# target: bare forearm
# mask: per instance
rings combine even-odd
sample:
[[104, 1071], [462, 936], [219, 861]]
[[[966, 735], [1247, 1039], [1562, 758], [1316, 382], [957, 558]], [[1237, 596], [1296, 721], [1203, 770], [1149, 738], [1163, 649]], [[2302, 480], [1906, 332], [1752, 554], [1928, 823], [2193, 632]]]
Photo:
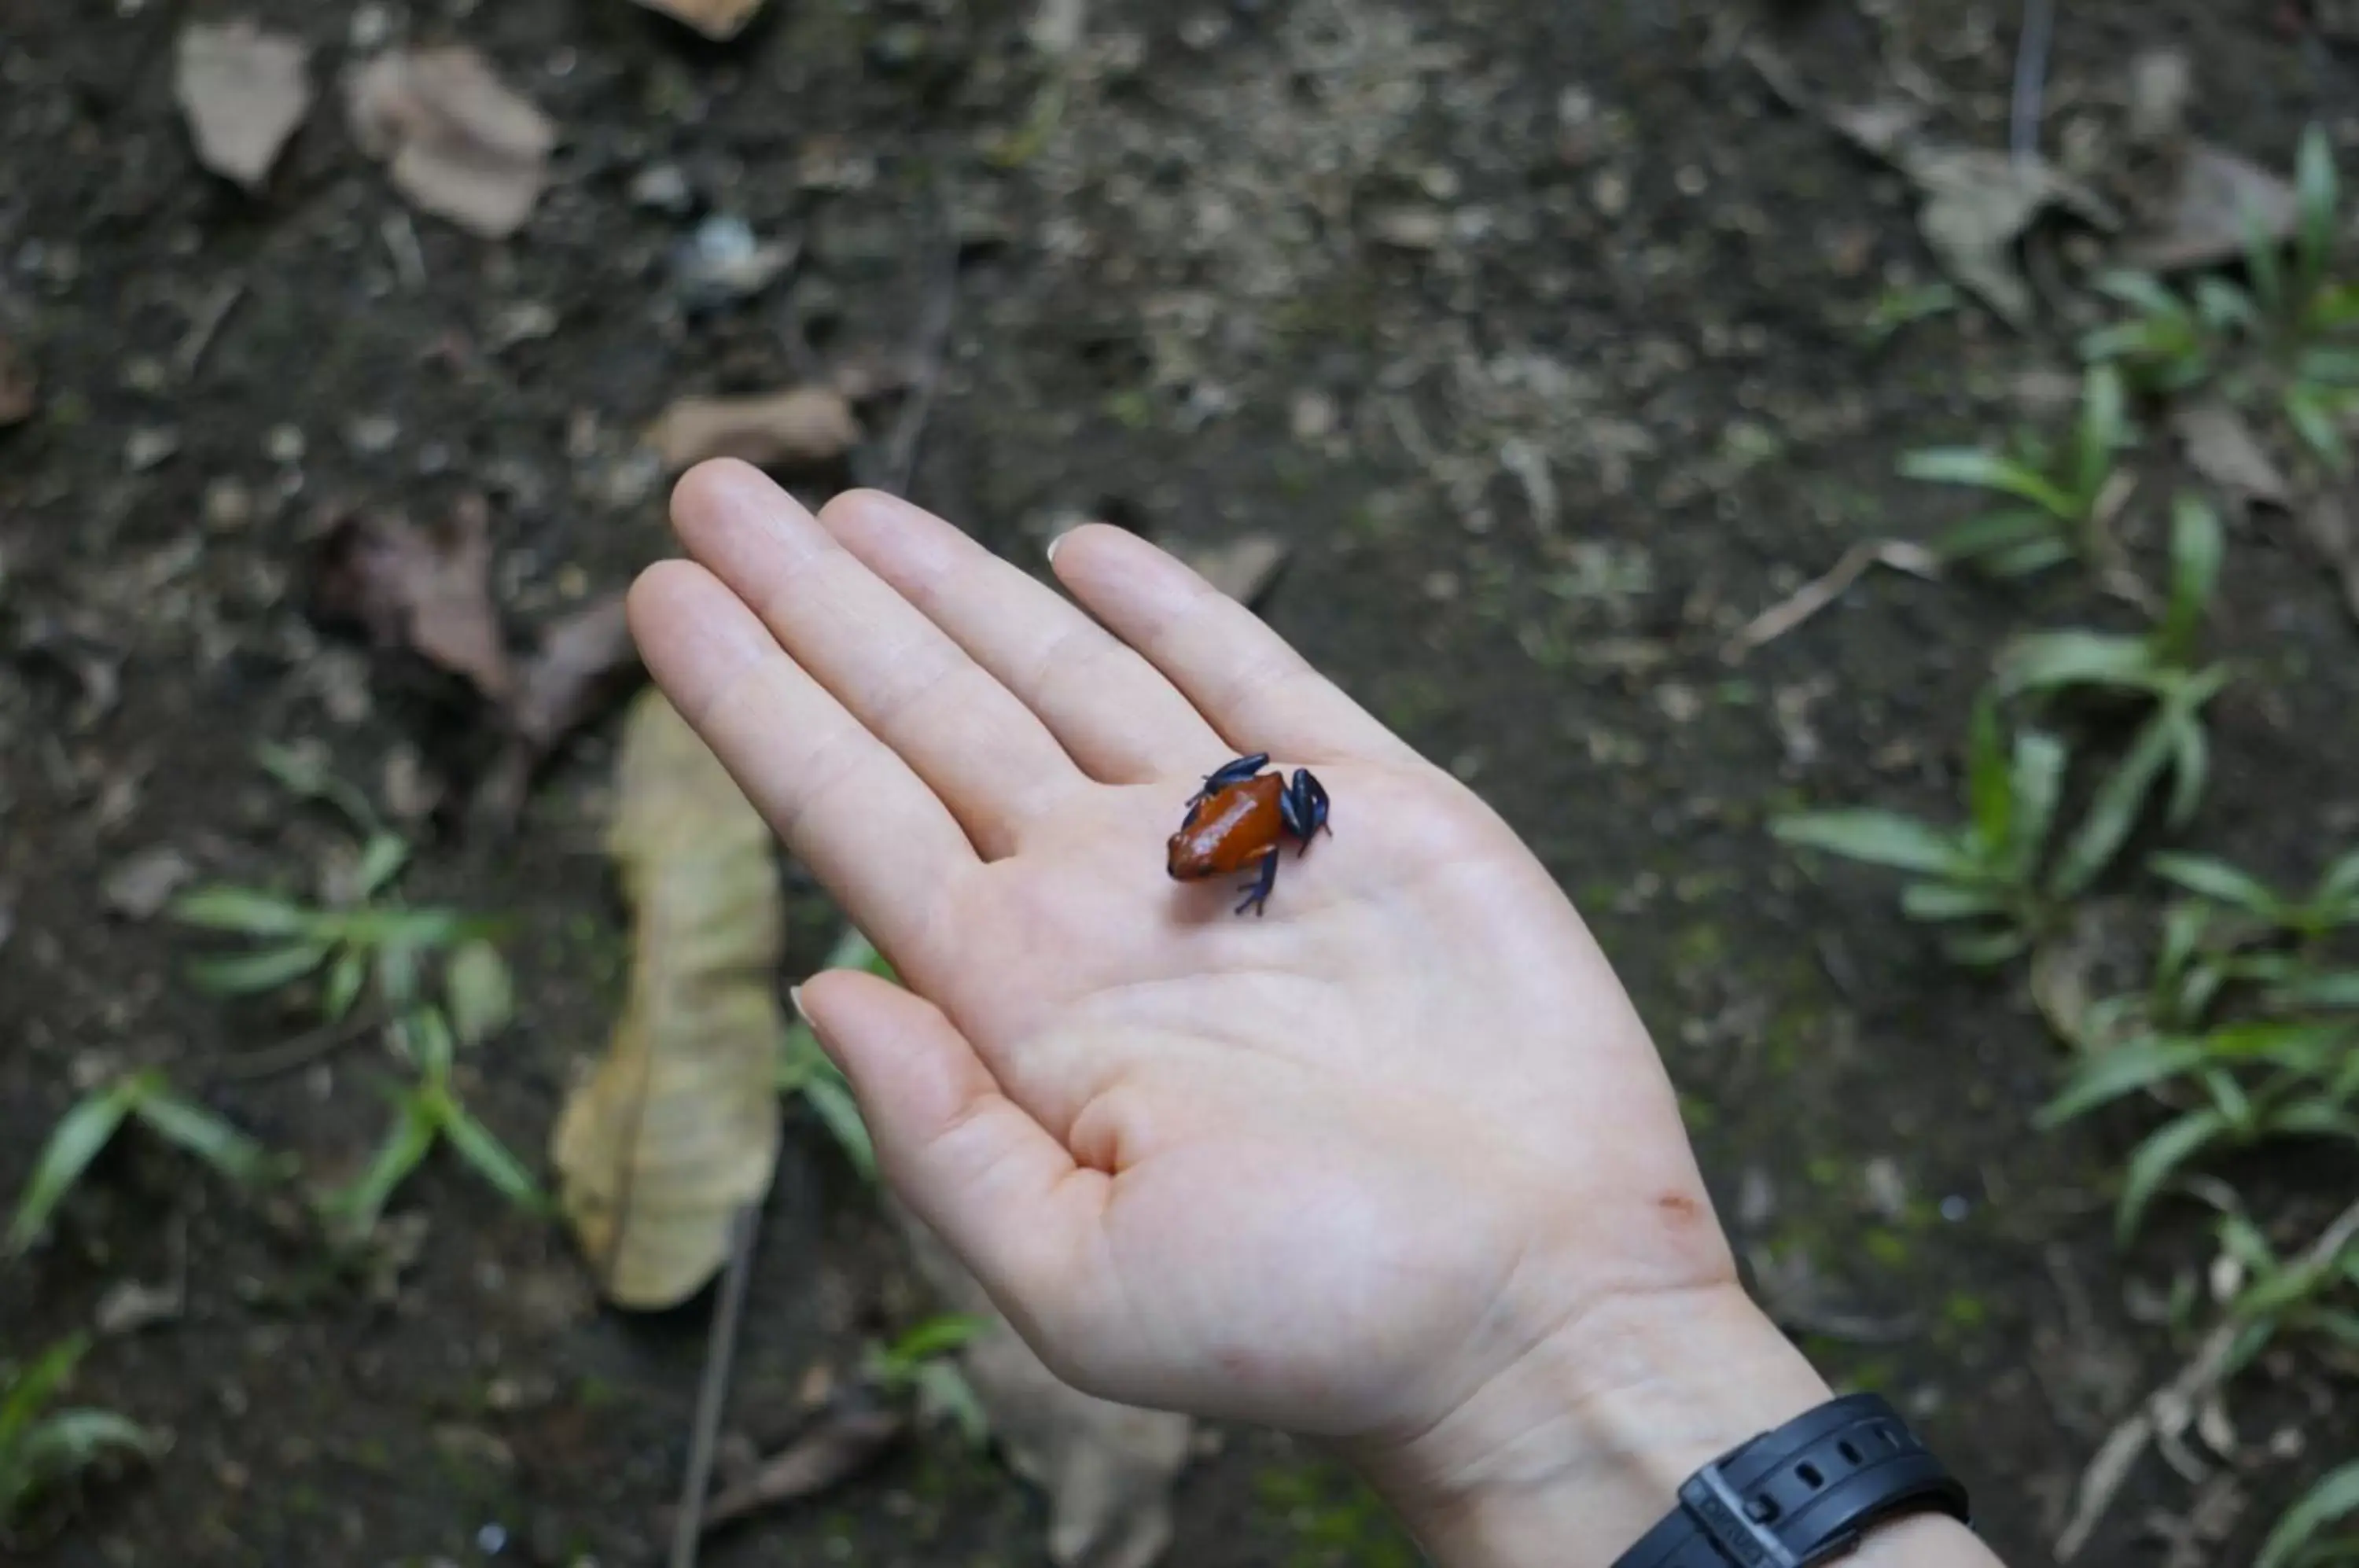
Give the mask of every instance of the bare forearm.
[[[1712, 1459], [1828, 1400], [1832, 1390], [1743, 1294], [1731, 1289], [1585, 1325], [1581, 1345], [1559, 1362], [1538, 1361], [1469, 1421], [1516, 1434], [1509, 1443], [1487, 1443], [1479, 1432], [1437, 1433], [1419, 1451], [1367, 1466], [1439, 1568], [1607, 1568], [1670, 1509], [1681, 1484]], [[1945, 1518], [1918, 1516], [1874, 1530], [1848, 1563], [1857, 1568], [1999, 1568], [1998, 1561], [1968, 1529]], [[1552, 1399], [1557, 1413], [1535, 1419], [1535, 1407]], [[1435, 1461], [1440, 1454], [1478, 1456]]]

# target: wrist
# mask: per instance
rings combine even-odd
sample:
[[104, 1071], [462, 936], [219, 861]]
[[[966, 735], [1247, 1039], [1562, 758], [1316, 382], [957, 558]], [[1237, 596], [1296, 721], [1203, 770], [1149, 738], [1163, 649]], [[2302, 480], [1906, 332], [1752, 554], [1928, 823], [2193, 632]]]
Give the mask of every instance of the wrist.
[[1606, 1568], [1675, 1505], [1679, 1487], [1703, 1465], [1832, 1399], [1829, 1386], [1734, 1282], [1725, 1283], [1601, 1301], [1484, 1383], [1444, 1420], [1397, 1448], [1360, 1455], [1362, 1466], [1437, 1562], [1453, 1568]]

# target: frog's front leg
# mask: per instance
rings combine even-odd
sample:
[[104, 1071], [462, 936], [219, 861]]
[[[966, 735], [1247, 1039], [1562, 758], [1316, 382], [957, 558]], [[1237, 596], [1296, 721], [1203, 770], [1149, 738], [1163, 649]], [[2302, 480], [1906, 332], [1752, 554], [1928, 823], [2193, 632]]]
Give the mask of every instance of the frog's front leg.
[[1286, 832], [1300, 841], [1301, 848], [1298, 854], [1306, 853], [1311, 839], [1321, 831], [1329, 832], [1330, 798], [1321, 783], [1306, 769], [1298, 769], [1280, 800], [1281, 819]]
[[1266, 914], [1266, 903], [1273, 889], [1280, 857], [1277, 844], [1273, 844], [1262, 856], [1260, 876], [1245, 898], [1233, 912], [1241, 915], [1250, 909], [1258, 916]]
[[1191, 806], [1207, 800], [1223, 789], [1253, 779], [1269, 761], [1268, 754], [1256, 754], [1235, 759], [1204, 779], [1202, 786], [1190, 802]]

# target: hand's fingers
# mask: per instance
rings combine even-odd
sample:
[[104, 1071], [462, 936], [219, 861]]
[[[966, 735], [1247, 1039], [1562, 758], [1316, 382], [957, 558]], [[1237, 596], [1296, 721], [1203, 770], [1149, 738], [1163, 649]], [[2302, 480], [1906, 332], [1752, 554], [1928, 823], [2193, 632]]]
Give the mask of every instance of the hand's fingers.
[[796, 992], [796, 1005], [850, 1082], [876, 1149], [880, 1169], [912, 1211], [962, 1259], [999, 1306], [1020, 1328], [1069, 1316], [1103, 1288], [1097, 1242], [1112, 1178], [1078, 1166], [1068, 1149], [1004, 1093], [965, 1038], [932, 1003], [878, 976], [857, 971], [829, 971], [814, 976]]
[[987, 859], [1009, 854], [1025, 825], [1047, 818], [1087, 781], [1038, 718], [935, 626], [830, 536], [804, 508], [757, 470], [742, 463], [704, 463], [683, 478], [673, 494], [673, 519], [690, 553], [760, 615], [785, 650], [933, 788]]
[[955, 527], [879, 491], [841, 495], [822, 508], [819, 520], [845, 547], [956, 640], [973, 658], [1035, 712], [1085, 771], [1108, 784], [1145, 782], [1217, 766], [1225, 745], [1179, 691], [1140, 656], [1048, 586], [989, 551]]
[[676, 560], [653, 566], [634, 585], [627, 604], [634, 637], [656, 681], [784, 840], [845, 906], [852, 919], [905, 974], [922, 975], [940, 968], [940, 957], [923, 947], [940, 928], [933, 914], [961, 873], [981, 869], [974, 850], [940, 800], [890, 751], [780, 649], [762, 624], [728, 588], [698, 565]]
[[1052, 569], [1090, 611], [1172, 681], [1236, 752], [1268, 752], [1287, 761], [1371, 760], [1414, 761], [1415, 752], [1318, 672], [1255, 614], [1214, 588], [1184, 564], [1145, 540], [1107, 524], [1087, 524], [1062, 536], [1053, 547]]

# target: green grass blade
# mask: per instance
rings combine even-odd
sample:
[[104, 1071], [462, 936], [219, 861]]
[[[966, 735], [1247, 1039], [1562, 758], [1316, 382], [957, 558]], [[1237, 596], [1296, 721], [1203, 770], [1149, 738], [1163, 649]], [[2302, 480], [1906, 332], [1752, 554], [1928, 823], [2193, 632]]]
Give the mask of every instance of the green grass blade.
[[2216, 1109], [2187, 1114], [2163, 1127], [2138, 1146], [2128, 1161], [2117, 1223], [2117, 1237], [2125, 1245], [2131, 1239], [2150, 1203], [2166, 1183], [2183, 1167], [2231, 1130], [2228, 1116]]
[[2298, 156], [2296, 187], [2299, 217], [2299, 257], [2300, 276], [2305, 290], [2314, 290], [2326, 277], [2335, 243], [2339, 200], [2339, 180], [2332, 145], [2322, 127], [2313, 124], [2304, 135]]
[[874, 1183], [878, 1174], [873, 1139], [847, 1082], [839, 1073], [832, 1071], [813, 1077], [802, 1086], [802, 1094], [864, 1180]]
[[15, 1213], [8, 1231], [6, 1252], [19, 1256], [43, 1234], [55, 1209], [112, 1139], [149, 1083], [144, 1075], [121, 1081], [76, 1103], [60, 1120], [44, 1147]]
[[1902, 900], [1903, 912], [1912, 920], [1934, 923], [1990, 917], [2006, 912], [2007, 905], [2004, 895], [1994, 888], [1952, 883], [1914, 883], [1903, 888]]
[[1772, 823], [1773, 836], [1791, 846], [1816, 849], [1859, 862], [1922, 874], [1964, 879], [1975, 875], [1976, 864], [1949, 835], [1914, 819], [1869, 808], [1788, 815]]
[[2041, 511], [2017, 508], [1980, 516], [1946, 530], [1935, 542], [1936, 552], [1948, 561], [1960, 561], [1982, 560], [2032, 545], [2067, 543], [2061, 532], [2062, 525]]
[[2260, 214], [2248, 203], [2239, 214], [2246, 263], [2254, 292], [2265, 314], [2282, 321], [2287, 314], [2287, 290], [2277, 243], [2269, 233]]
[[351, 1185], [327, 1196], [323, 1206], [350, 1234], [363, 1237], [373, 1232], [392, 1195], [430, 1152], [439, 1127], [438, 1119], [422, 1101], [414, 1097], [403, 1102], [397, 1118], [369, 1166]]
[[2280, 1519], [2265, 1541], [2255, 1562], [2255, 1568], [2289, 1568], [2325, 1529], [2359, 1511], [2359, 1461], [2329, 1472], [2311, 1486]]
[[2172, 735], [2168, 725], [2149, 720], [2130, 752], [2100, 786], [2081, 825], [2069, 843], [2054, 874], [2054, 887], [2060, 896], [2071, 898], [2085, 890], [2111, 863], [2132, 833], [2154, 785], [2171, 755]]
[[988, 1444], [990, 1434], [988, 1416], [969, 1380], [953, 1362], [937, 1361], [919, 1366], [912, 1374], [920, 1414], [948, 1416], [971, 1448], [980, 1450]]
[[255, 953], [192, 961], [186, 969], [190, 979], [199, 988], [215, 996], [231, 996], [255, 994], [281, 988], [316, 971], [327, 959], [332, 949], [326, 942], [308, 942], [265, 949]]
[[368, 954], [363, 948], [346, 946], [336, 953], [322, 992], [321, 1011], [326, 1022], [334, 1023], [348, 1016], [366, 982], [369, 971]]
[[464, 943], [452, 953], [445, 969], [445, 990], [451, 1025], [461, 1046], [476, 1047], [506, 1029], [514, 1018], [516, 1003], [514, 981], [508, 966], [494, 944], [481, 939]]
[[2100, 277], [2093, 286], [2098, 292], [2147, 315], [2169, 319], [2186, 319], [2190, 313], [2188, 306], [2153, 274], [2129, 270], [2114, 270]]
[[2149, 869], [2163, 879], [2213, 901], [2241, 909], [2274, 924], [2279, 920], [2286, 908], [2281, 898], [2264, 883], [2222, 860], [2181, 853], [2167, 852], [2154, 855], [2147, 862]]
[[2260, 326], [2260, 312], [2250, 293], [2223, 278], [2208, 276], [2198, 279], [2194, 286], [2195, 311], [2205, 327], [2214, 332], [2250, 332]]
[[2006, 581], [2032, 576], [2073, 560], [2078, 553], [2077, 547], [2062, 537], [2052, 537], [1996, 551], [1979, 561], [1980, 569], [1994, 578]]
[[265, 1147], [214, 1113], [160, 1088], [140, 1099], [133, 1108], [133, 1116], [160, 1138], [191, 1154], [225, 1177], [245, 1185], [266, 1181], [274, 1174], [277, 1165]]
[[17, 1448], [17, 1461], [34, 1489], [40, 1489], [80, 1475], [111, 1453], [127, 1453], [147, 1457], [160, 1452], [161, 1441], [138, 1423], [114, 1412], [82, 1407], [60, 1410], [42, 1421], [25, 1435]]
[[399, 835], [390, 833], [379, 833], [370, 836], [364, 848], [354, 879], [357, 898], [364, 902], [374, 898], [392, 883], [409, 862], [412, 846]]
[[2012, 837], [2005, 848], [2009, 871], [2017, 881], [2029, 882], [2052, 828], [2060, 800], [2068, 761], [2066, 746], [2055, 736], [2027, 731], [2017, 738], [2009, 785], [2016, 804]]
[[2337, 473], [2346, 471], [2349, 465], [2348, 447], [2340, 427], [2337, 408], [2333, 401], [2314, 387], [2304, 385], [2287, 389], [2282, 399], [2282, 409], [2299, 438], [2314, 455]]
[[1978, 447], [1922, 450], [1904, 456], [1899, 470], [1903, 476], [1925, 482], [1984, 490], [2021, 499], [2060, 519], [2074, 519], [2079, 510], [2073, 499], [2051, 481], [2024, 464]]
[[2086, 515], [2094, 506], [2111, 473], [2115, 455], [2129, 439], [2125, 385], [2116, 367], [2101, 363], [2086, 372], [2080, 424], [2077, 432], [2075, 479], [2076, 496], [2069, 513], [2076, 521]]
[[2321, 877], [2312, 902], [2322, 906], [2359, 898], [2359, 851], [2352, 851], [2333, 861]]
[[1995, 702], [1986, 698], [1975, 704], [1971, 719], [1967, 751], [1969, 814], [1974, 833], [1986, 854], [1995, 857], [2004, 852], [2013, 836], [2016, 802], [2006, 746]]
[[2205, 1062], [2208, 1054], [2202, 1041], [2180, 1039], [2147, 1038], [2114, 1046], [2082, 1062], [2061, 1092], [2037, 1114], [2035, 1124], [2048, 1130], [2080, 1117], [2099, 1107], [2172, 1079]]
[[32, 1363], [0, 1383], [5, 1397], [0, 1397], [0, 1454], [11, 1453], [69, 1380], [91, 1345], [88, 1334], [73, 1334], [49, 1345]]
[[538, 1181], [521, 1161], [489, 1131], [455, 1104], [446, 1104], [441, 1110], [441, 1132], [455, 1153], [493, 1188], [516, 1205], [535, 1213], [549, 1213], [550, 1206]]
[[258, 936], [290, 936], [310, 932], [319, 922], [319, 913], [280, 896], [234, 885], [220, 884], [190, 890], [172, 900], [168, 911], [178, 923], [203, 929]]
[[2191, 713], [2174, 712], [2169, 714], [2169, 728], [2171, 738], [2173, 784], [2166, 820], [2174, 831], [2182, 831], [2191, 822], [2201, 802], [2208, 782], [2210, 751], [2208, 738], [2201, 719]]
[[2359, 971], [2346, 971], [2296, 979], [2272, 989], [2269, 1003], [2275, 1007], [2325, 1010], [2359, 1009]]
[[2150, 648], [2143, 638], [2079, 630], [2020, 634], [2002, 648], [1995, 663], [1995, 681], [2001, 694], [2013, 695], [2082, 686], [2150, 690], [2158, 675]]
[[2160, 634], [2165, 648], [2171, 650], [2176, 662], [2187, 663], [2215, 593], [2224, 551], [2224, 538], [2217, 513], [2198, 496], [2181, 494], [2174, 503], [2171, 558], [2172, 585]]
[[325, 767], [291, 749], [266, 742], [255, 749], [256, 763], [284, 788], [299, 796], [331, 804], [365, 835], [379, 831], [378, 819], [364, 795], [330, 772]]
[[942, 1314], [919, 1323], [897, 1339], [885, 1354], [886, 1361], [908, 1368], [959, 1349], [993, 1326], [995, 1320], [986, 1314]]
[[2030, 935], [2021, 931], [2010, 929], [1948, 938], [1943, 944], [1943, 950], [1951, 961], [1965, 966], [1978, 968], [1996, 967], [2019, 956], [2031, 946]]

